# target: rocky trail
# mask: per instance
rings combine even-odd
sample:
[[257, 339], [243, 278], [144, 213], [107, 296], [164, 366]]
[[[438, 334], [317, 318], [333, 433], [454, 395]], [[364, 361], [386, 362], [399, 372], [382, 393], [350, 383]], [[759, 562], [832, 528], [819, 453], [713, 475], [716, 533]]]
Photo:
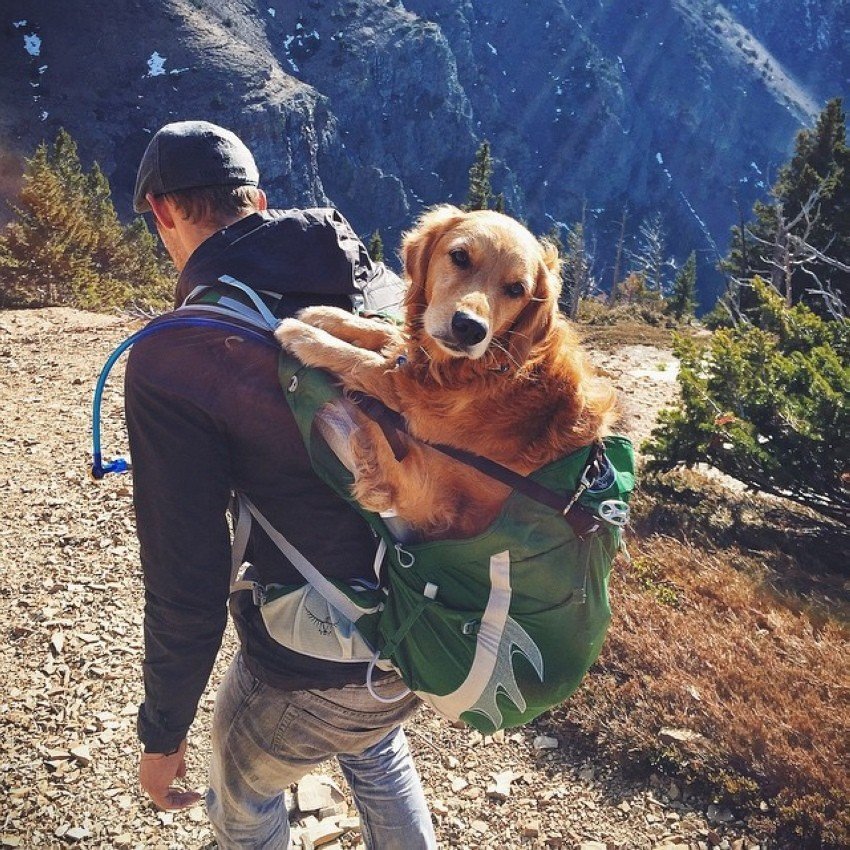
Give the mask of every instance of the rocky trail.
[[[0, 560], [3, 639], [0, 648], [0, 848], [215, 848], [202, 806], [178, 813], [159, 812], [139, 793], [135, 775], [138, 748], [134, 716], [141, 697], [142, 616], [141, 581], [131, 511], [131, 480], [114, 475], [97, 484], [88, 479], [91, 397], [97, 373], [114, 346], [140, 324], [132, 319], [57, 309], [0, 313]], [[455, 728], [423, 709], [409, 727], [409, 735], [437, 826], [440, 847], [617, 850], [628, 848], [749, 848], [730, 815], [653, 776], [632, 784], [602, 761], [576, 751], [547, 720], [486, 738], [471, 730]], [[657, 411], [676, 394], [675, 365], [670, 353], [641, 345], [595, 357], [622, 390], [632, 420], [627, 430], [638, 441], [648, 434]], [[326, 777], [305, 782], [293, 798], [296, 847], [357, 848], [357, 820], [336, 767], [327, 765]], [[206, 739], [216, 684], [235, 643], [230, 632], [209, 692], [204, 698], [190, 740], [188, 785], [203, 789], [207, 759]], [[115, 368], [103, 399], [104, 453], [110, 457], [124, 451], [121, 366]]]

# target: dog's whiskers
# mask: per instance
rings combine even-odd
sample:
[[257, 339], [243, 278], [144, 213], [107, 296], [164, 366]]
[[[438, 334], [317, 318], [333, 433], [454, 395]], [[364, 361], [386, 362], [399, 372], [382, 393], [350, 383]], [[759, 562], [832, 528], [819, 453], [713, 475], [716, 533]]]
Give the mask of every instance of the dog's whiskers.
[[[492, 342], [493, 346], [501, 350], [506, 356], [509, 361], [518, 369], [522, 366], [511, 353], [508, 348], [496, 339], [494, 338]], [[497, 362], [495, 353], [488, 350], [488, 354], [492, 354], [493, 359]]]
[[420, 345], [419, 350], [424, 356], [426, 360], [431, 361], [434, 359], [430, 353], [424, 346]]

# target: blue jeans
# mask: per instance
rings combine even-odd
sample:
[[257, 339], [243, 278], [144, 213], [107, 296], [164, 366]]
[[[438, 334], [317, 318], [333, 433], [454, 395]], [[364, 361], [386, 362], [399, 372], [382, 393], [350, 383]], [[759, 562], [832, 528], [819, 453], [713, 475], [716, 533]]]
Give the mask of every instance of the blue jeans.
[[[239, 652], [217, 692], [212, 733], [212, 754], [207, 809], [220, 850], [288, 850], [289, 828], [283, 790], [330, 757], [335, 755], [349, 784], [361, 818], [363, 840], [369, 850], [436, 850], [436, 839], [421, 785], [400, 723], [417, 709], [418, 700], [412, 695], [392, 704], [381, 704], [370, 695], [364, 683], [331, 690], [282, 691], [262, 683], [249, 672]], [[399, 680], [391, 676], [372, 685], [382, 697], [389, 698], [403, 687]]]

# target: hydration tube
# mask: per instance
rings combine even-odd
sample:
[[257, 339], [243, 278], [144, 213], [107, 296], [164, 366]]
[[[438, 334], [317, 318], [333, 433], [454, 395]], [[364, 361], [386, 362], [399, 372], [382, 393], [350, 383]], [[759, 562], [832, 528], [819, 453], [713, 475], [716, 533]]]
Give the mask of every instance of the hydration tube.
[[130, 465], [126, 458], [119, 457], [104, 463], [102, 459], [101, 446], [101, 403], [106, 381], [111, 369], [123, 353], [139, 340], [159, 331], [172, 327], [215, 327], [250, 336], [278, 350], [279, 346], [268, 333], [233, 322], [209, 317], [186, 316], [184, 317], [165, 318], [154, 322], [127, 338], [110, 354], [101, 371], [95, 387], [92, 408], [92, 463], [90, 471], [93, 480], [100, 480], [110, 473], [122, 473], [130, 470]]

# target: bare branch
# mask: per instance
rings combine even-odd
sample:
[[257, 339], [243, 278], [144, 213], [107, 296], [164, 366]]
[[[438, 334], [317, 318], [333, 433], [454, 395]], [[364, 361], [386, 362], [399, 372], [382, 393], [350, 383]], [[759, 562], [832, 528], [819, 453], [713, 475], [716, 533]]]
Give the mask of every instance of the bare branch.
[[[846, 273], [850, 273], [850, 265], [844, 263], [836, 259], [825, 254], [814, 246], [798, 237], [792, 237], [792, 241], [799, 242], [800, 248], [810, 252], [811, 254], [809, 261], [817, 260], [841, 271]], [[830, 240], [830, 245], [835, 240]]]

